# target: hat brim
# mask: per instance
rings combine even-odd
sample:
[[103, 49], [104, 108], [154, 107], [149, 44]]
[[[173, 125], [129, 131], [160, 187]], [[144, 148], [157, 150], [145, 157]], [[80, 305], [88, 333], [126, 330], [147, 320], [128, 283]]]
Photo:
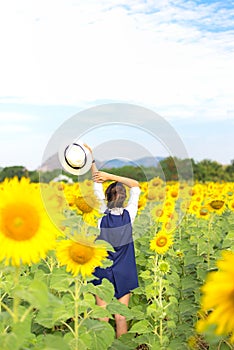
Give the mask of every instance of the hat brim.
[[86, 158], [86, 162], [84, 166], [78, 169], [73, 167], [68, 164], [65, 158], [65, 151], [67, 147], [67, 146], [63, 148], [59, 151], [59, 160], [61, 164], [63, 169], [68, 173], [75, 175], [82, 175], [88, 172], [90, 169], [92, 165], [92, 156], [89, 150], [83, 145], [82, 146], [85, 150]]

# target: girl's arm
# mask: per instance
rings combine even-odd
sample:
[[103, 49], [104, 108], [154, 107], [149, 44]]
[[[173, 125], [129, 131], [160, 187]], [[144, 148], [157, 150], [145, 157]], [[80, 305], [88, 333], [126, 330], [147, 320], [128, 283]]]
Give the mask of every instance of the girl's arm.
[[132, 187], [139, 187], [139, 185], [138, 181], [135, 180], [130, 178], [116, 175], [109, 173], [108, 173], [101, 171], [94, 171], [93, 174], [93, 179], [95, 182], [99, 182], [101, 183], [107, 181], [115, 181], [120, 182], [125, 185], [131, 188]]
[[[96, 196], [99, 201], [100, 205], [99, 210], [100, 213], [104, 213], [107, 208], [105, 201], [105, 195], [104, 193], [102, 184], [94, 181], [94, 192]], [[92, 158], [92, 163], [91, 167], [92, 177], [98, 171], [93, 154], [91, 147], [86, 144], [83, 145], [90, 151]]]
[[98, 171], [93, 154], [92, 149], [86, 144], [84, 144], [86, 148], [88, 148], [92, 156], [93, 163], [92, 164], [91, 169], [92, 173], [93, 181], [98, 183], [102, 183], [106, 181], [115, 181], [120, 182], [129, 187], [139, 187], [139, 182], [133, 179], [121, 176], [116, 175], [109, 173], [101, 171]]

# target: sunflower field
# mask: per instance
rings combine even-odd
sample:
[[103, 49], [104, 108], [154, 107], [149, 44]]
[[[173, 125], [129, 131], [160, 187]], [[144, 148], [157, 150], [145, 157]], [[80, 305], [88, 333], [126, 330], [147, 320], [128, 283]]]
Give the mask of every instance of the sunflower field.
[[[149, 350], [207, 349], [212, 350], [234, 349], [234, 183], [199, 183], [165, 182], [158, 178], [140, 183], [141, 191], [137, 217], [134, 223], [133, 232], [139, 283], [139, 287], [132, 291], [129, 307], [122, 304], [115, 298], [112, 284], [104, 279], [102, 285], [96, 286], [89, 282], [94, 278], [92, 274], [96, 266], [106, 267], [110, 265], [107, 252], [113, 249], [107, 242], [95, 240], [99, 233], [96, 222], [100, 217], [97, 200], [93, 193], [93, 184], [91, 180], [70, 184], [54, 182], [36, 184], [25, 178], [4, 179], [0, 187], [0, 350], [132, 350], [136, 349]], [[127, 318], [129, 332], [116, 339], [114, 314], [120, 314]], [[95, 294], [107, 303], [106, 309], [96, 305]], [[109, 317], [109, 323], [99, 320], [105, 317]]]

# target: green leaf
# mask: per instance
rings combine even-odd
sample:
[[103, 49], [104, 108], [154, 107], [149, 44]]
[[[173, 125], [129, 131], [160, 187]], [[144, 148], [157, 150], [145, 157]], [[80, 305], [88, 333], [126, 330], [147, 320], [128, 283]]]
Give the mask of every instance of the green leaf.
[[[114, 342], [113, 342], [108, 350], [131, 350], [133, 349], [132, 345], [131, 347], [123, 343], [118, 339], [115, 339]], [[134, 348], [135, 350], [135, 347]]]
[[59, 291], [67, 291], [72, 283], [74, 279], [67, 273], [62, 269], [57, 269], [53, 271], [50, 282], [50, 288]]
[[139, 333], [137, 334], [150, 333], [151, 331], [151, 325], [148, 320], [142, 320], [137, 322], [130, 328], [129, 333]]
[[12, 319], [11, 315], [7, 312], [6, 313], [5, 311], [0, 313], [0, 333], [4, 331], [5, 327], [6, 326], [7, 326], [11, 325]]
[[107, 242], [103, 240], [96, 240], [95, 243], [96, 246], [104, 247], [107, 251], [114, 252], [115, 252], [115, 251], [112, 245], [111, 245]]
[[118, 300], [114, 300], [109, 304], [107, 306], [107, 310], [112, 314], [121, 314], [121, 315], [126, 317], [126, 319], [132, 319], [132, 313], [130, 309], [124, 304], [118, 301]]
[[187, 344], [185, 342], [184, 343], [180, 337], [179, 339], [175, 339], [171, 340], [171, 341], [168, 346], [167, 349], [168, 350], [174, 350], [183, 349], [187, 349]]
[[64, 321], [70, 317], [70, 316], [67, 312], [67, 311], [63, 302], [54, 296], [50, 294], [49, 303], [49, 307], [47, 308], [40, 309], [36, 317], [36, 322], [42, 325], [47, 328], [52, 328], [55, 324], [59, 324], [62, 320]]
[[12, 333], [16, 335], [18, 340], [18, 343], [21, 347], [27, 340], [27, 343], [30, 343], [35, 337], [35, 335], [31, 333], [31, 318], [29, 317], [22, 322], [18, 322], [13, 324], [12, 327]]
[[87, 291], [99, 296], [101, 299], [108, 303], [111, 301], [114, 296], [114, 288], [112, 283], [108, 280], [104, 278], [101, 285], [95, 286], [93, 284], [89, 283], [87, 289]]
[[107, 317], [112, 318], [112, 316], [110, 312], [106, 309], [104, 309], [104, 308], [97, 305], [92, 307], [92, 313], [90, 315], [91, 318], [102, 318]]
[[194, 290], [197, 286], [197, 282], [193, 277], [189, 276], [185, 276], [181, 278], [181, 282], [182, 290], [192, 290], [190, 289]]
[[94, 320], [87, 319], [85, 323], [86, 328], [92, 339], [92, 345], [91, 349], [94, 350], [107, 350], [114, 340], [115, 334], [113, 327], [108, 323], [106, 322], [102, 322]]
[[151, 271], [147, 270], [145, 271], [140, 272], [139, 276], [144, 279], [153, 279], [153, 276]]
[[131, 318], [131, 319], [135, 319], [139, 320], [141, 319], [145, 319], [145, 313], [142, 311], [141, 310], [142, 308], [140, 304], [139, 306], [135, 306], [130, 308]]
[[[135, 335], [132, 335], [134, 334], [127, 332], [129, 333], [126, 333], [122, 335], [117, 339], [120, 341], [121, 341], [121, 343], [131, 348], [131, 350], [136, 348], [137, 344], [135, 341], [136, 340]], [[115, 350], [119, 349], [117, 348], [118, 349], [113, 349]]]
[[[201, 257], [197, 256], [198, 255], [186, 254], [184, 258], [184, 265], [186, 266], [194, 264], [196, 265], [197, 264], [201, 261]], [[207, 250], [207, 247], [206, 248]]]
[[172, 272], [169, 276], [168, 274], [168, 280], [171, 285], [172, 283], [174, 287], [180, 287], [180, 279], [179, 275], [176, 272]]
[[179, 305], [179, 309], [182, 314], [187, 313], [191, 314], [193, 313], [195, 308], [194, 304], [192, 304], [190, 300], [184, 300], [180, 301]]
[[85, 305], [88, 309], [88, 307], [92, 307], [96, 305], [96, 301], [94, 295], [90, 293], [86, 293], [85, 295], [84, 293], [84, 299], [82, 301], [84, 306]]
[[174, 329], [178, 326], [176, 324], [173, 320], [169, 320], [168, 322], [167, 320], [167, 325], [168, 329]]
[[24, 300], [28, 302], [33, 306], [37, 308], [46, 307], [48, 306], [49, 300], [49, 294], [48, 289], [45, 283], [40, 281], [35, 280], [31, 281], [31, 282], [27, 288], [25, 288], [25, 285], [21, 284], [15, 287], [14, 294], [15, 295]]
[[75, 350], [76, 349], [89, 350], [91, 345], [91, 344], [90, 342], [88, 346], [84, 340], [83, 333], [77, 340], [73, 338], [69, 343], [69, 349]]
[[149, 307], [148, 305], [146, 310], [147, 316], [152, 316], [152, 314], [156, 315], [158, 313], [158, 309], [156, 304], [154, 303], [152, 304], [149, 305]]
[[230, 350], [230, 346], [228, 345], [224, 342], [220, 345], [222, 346], [219, 346], [219, 349], [222, 350]]
[[68, 345], [64, 339], [60, 336], [50, 335], [46, 335], [45, 340], [45, 348], [44, 346], [43, 350], [71, 350], [70, 346]]
[[0, 338], [1, 350], [18, 350], [20, 346], [20, 344], [18, 344], [18, 340], [16, 335], [15, 334], [11, 332], [11, 333], [0, 334]]
[[145, 286], [145, 294], [147, 299], [151, 299], [151, 298], [155, 297], [156, 292], [155, 287], [152, 282], [151, 284], [150, 282], [150, 284]]

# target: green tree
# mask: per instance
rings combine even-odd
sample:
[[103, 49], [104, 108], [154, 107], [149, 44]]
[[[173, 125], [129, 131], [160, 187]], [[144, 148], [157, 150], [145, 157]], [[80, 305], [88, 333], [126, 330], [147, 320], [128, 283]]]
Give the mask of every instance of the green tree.
[[226, 180], [225, 172], [224, 168], [221, 164], [216, 161], [214, 161], [207, 159], [205, 159], [200, 162], [196, 164], [194, 174], [195, 172], [195, 176], [196, 180], [203, 182], [210, 181], [222, 181]]
[[9, 166], [11, 167], [7, 167], [3, 168], [1, 172], [0, 173], [0, 182], [1, 182], [6, 178], [12, 178], [16, 176], [17, 177], [20, 179], [23, 177], [28, 177], [28, 170], [23, 166]]
[[234, 158], [232, 161], [231, 159], [231, 164], [227, 166], [226, 165], [225, 171], [227, 175], [228, 180], [226, 181], [234, 181]]

